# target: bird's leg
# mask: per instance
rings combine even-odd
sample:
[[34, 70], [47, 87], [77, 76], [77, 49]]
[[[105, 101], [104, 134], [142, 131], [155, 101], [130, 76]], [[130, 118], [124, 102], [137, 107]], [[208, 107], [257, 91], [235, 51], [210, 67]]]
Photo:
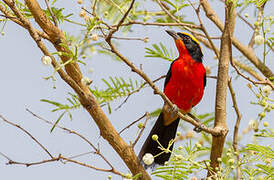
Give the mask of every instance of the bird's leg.
[[195, 127], [193, 130], [198, 133], [202, 131], [202, 128], [201, 128], [203, 125], [199, 119], [197, 117], [190, 113], [186, 114], [200, 124], [198, 125], [200, 126]]

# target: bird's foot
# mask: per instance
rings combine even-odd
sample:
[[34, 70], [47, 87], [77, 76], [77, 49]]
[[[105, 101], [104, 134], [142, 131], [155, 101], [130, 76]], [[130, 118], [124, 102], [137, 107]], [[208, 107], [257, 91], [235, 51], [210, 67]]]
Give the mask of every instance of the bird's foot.
[[173, 117], [177, 115], [179, 111], [179, 109], [176, 104], [173, 104], [172, 108], [170, 108], [170, 112]]
[[199, 123], [199, 125], [192, 130], [198, 133], [200, 133], [202, 131], [202, 127], [205, 126], [203, 124]]
[[197, 117], [190, 113], [188, 113], [188, 117], [189, 116], [197, 122], [200, 124], [192, 130], [196, 131], [194, 132], [200, 133], [201, 132], [204, 125], [203, 125]]

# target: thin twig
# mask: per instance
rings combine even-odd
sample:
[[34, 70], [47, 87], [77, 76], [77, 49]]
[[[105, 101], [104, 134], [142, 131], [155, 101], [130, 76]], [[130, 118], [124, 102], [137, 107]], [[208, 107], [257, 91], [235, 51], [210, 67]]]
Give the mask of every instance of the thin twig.
[[[181, 26], [188, 27], [194, 29], [199, 29], [202, 27], [192, 24], [179, 22], [173, 23], [165, 23], [151, 22], [147, 22], [133, 21], [129, 21], [131, 22], [121, 24], [121, 26], [137, 25], [152, 26]], [[113, 27], [115, 27], [114, 25]]]
[[106, 41], [110, 41], [112, 37], [113, 34], [118, 31], [120, 27], [123, 23], [127, 17], [133, 6], [135, 2], [135, 0], [132, 0], [132, 1], [128, 9], [119, 22], [116, 27], [116, 28], [111, 30], [106, 38]]
[[[241, 16], [241, 14], [237, 12], [236, 15], [242, 20], [253, 30], [255, 30], [255, 26], [254, 28], [253, 24], [249, 23], [245, 18]], [[219, 0], [223, 3], [225, 3], [225, 0]]]
[[[235, 65], [243, 70], [254, 77], [255, 78], [260, 81], [263, 81], [264, 79], [263, 77], [250, 67], [234, 58], [232, 58], [232, 60], [235, 64]], [[212, 49], [212, 48], [208, 41], [205, 39], [199, 36], [195, 36], [199, 41], [200, 42], [202, 43], [207, 47], [211, 49]], [[218, 50], [218, 54], [220, 53], [219, 49], [216, 50]]]
[[15, 127], [20, 129], [21, 130], [26, 134], [40, 146], [52, 159], [53, 157], [49, 151], [36, 139], [33, 135], [19, 125], [9, 121], [0, 114], [0, 118], [5, 122]]
[[59, 161], [60, 159], [61, 161], [60, 156], [56, 157], [54, 157], [51, 159], [34, 162], [25, 163], [27, 162], [21, 162], [10, 160], [5, 164], [7, 165], [14, 165], [12, 164], [19, 165], [25, 165], [27, 167], [31, 166], [38, 165], [50, 162]]
[[[96, 154], [96, 152], [92, 151], [84, 153], [82, 153], [77, 155], [71, 156], [68, 158], [73, 159], [77, 158], [90, 154]], [[65, 162], [64, 161], [64, 163], [65, 163]]]
[[[254, 31], [249, 42], [248, 46], [252, 48], [253, 48], [253, 47], [255, 43], [255, 36], [259, 34], [259, 30], [260, 26], [255, 26], [254, 30], [253, 28]], [[262, 19], [264, 11], [264, 8], [265, 2], [264, 5], [258, 8], [259, 10], [257, 17], [256, 23], [257, 22], [259, 22], [260, 23]]]
[[252, 29], [254, 30], [256, 28], [252, 25], [254, 24], [252, 24], [245, 19], [240, 13], [237, 13], [237, 16], [243, 21]]
[[51, 16], [56, 27], [58, 27], [58, 25], [57, 20], [50, 7], [49, 4], [48, 0], [45, 0], [46, 5], [49, 12]]
[[120, 134], [124, 131], [129, 128], [133, 125], [141, 120], [145, 117], [146, 117], [146, 113], [147, 114], [146, 112], [144, 115], [139, 118], [128, 125], [122, 129], [119, 133]]
[[146, 115], [146, 119], [138, 135], [136, 139], [132, 144], [133, 145], [131, 145], [133, 149], [134, 147], [140, 138], [145, 128], [147, 123], [150, 118], [150, 116], [148, 112], [146, 112], [145, 117]]
[[[3, 157], [6, 157], [9, 161], [5, 164], [10, 165], [14, 165], [12, 164], [19, 165], [23, 165], [27, 167], [32, 166], [43, 164], [56, 161], [65, 160], [67, 162], [69, 162], [92, 169], [99, 171], [106, 172], [110, 172], [121, 176], [125, 176], [123, 174], [119, 172], [114, 169], [105, 169], [96, 167], [79, 161], [74, 160], [70, 158], [65, 157], [60, 154], [59, 155], [58, 157], [54, 157], [50, 159], [46, 160], [39, 161], [35, 162], [26, 163], [24, 162], [14, 161], [9, 158], [5, 156]], [[2, 152], [1, 155], [3, 155]]]
[[[117, 110], [120, 108], [126, 103], [130, 96], [137, 92], [138, 92], [148, 84], [147, 82], [144, 82], [139, 88], [129, 93], [125, 100], [116, 108], [114, 109]], [[166, 75], [162, 75], [164, 76], [161, 76], [153, 81], [153, 83], [154, 83], [166, 77]]]
[[[236, 37], [232, 36], [231, 39], [233, 44], [249, 61], [256, 66], [259, 71], [265, 76], [269, 78], [273, 76], [273, 74], [272, 70], [261, 61], [256, 55], [253, 49], [241, 43]], [[209, 0], [200, 0], [201, 5], [202, 5], [206, 16], [223, 32], [224, 30], [224, 26], [220, 19], [219, 18], [216, 13], [211, 7], [208, 1]]]
[[[4, 12], [4, 15], [0, 15], [9, 19], [15, 23], [19, 25], [24, 28], [26, 28], [23, 23], [23, 22], [20, 21], [19, 18], [16, 17], [9, 13], [9, 11], [7, 9], [0, 5], [0, 10], [3, 14]], [[48, 40], [50, 39], [48, 35], [47, 34], [36, 29], [35, 28], [35, 32], [41, 37]]]
[[204, 26], [200, 16], [200, 5], [201, 7], [200, 3], [199, 5], [196, 9], [190, 0], [188, 0], [188, 1], [194, 10], [197, 16], [200, 23], [201, 30], [203, 31], [211, 46], [217, 58], [219, 59], [219, 54], [217, 50], [217, 49], [212, 41], [212, 40], [209, 35], [205, 27]]
[[99, 171], [105, 172], [109, 172], [119, 175], [123, 177], [124, 175], [118, 171], [114, 169], [105, 169], [96, 167], [82, 162], [78, 161], [68, 158], [62, 156], [60, 157], [63, 161], [64, 160], [68, 162], [71, 162], [79, 165], [93, 169]]
[[[97, 154], [113, 169], [114, 169], [113, 165], [108, 161], [104, 155], [100, 153], [100, 150], [93, 145], [88, 139], [79, 133], [73, 130], [63, 127], [59, 125], [56, 125], [56, 127], [61, 129], [71, 134], [73, 134], [79, 137], [89, 144], [94, 150], [96, 154]], [[54, 123], [52, 123], [52, 122], [45, 119], [34, 113], [28, 109], [26, 109], [26, 111], [33, 115], [35, 117], [44, 122], [48, 124], [54, 125]]]
[[233, 107], [237, 116], [237, 119], [234, 127], [233, 142], [233, 147], [235, 152], [237, 152], [237, 159], [239, 166], [237, 166], [237, 179], [241, 179], [241, 175], [240, 160], [241, 160], [240, 157], [238, 146], [238, 132], [240, 123], [242, 116], [238, 108], [238, 107], [234, 90], [233, 89], [231, 81], [231, 77], [228, 82], [228, 85], [232, 100], [233, 104]]
[[1, 152], [0, 151], [0, 155], [7, 159], [9, 161], [11, 161], [11, 159], [7, 156]]
[[83, 7], [80, 9], [82, 9], [89, 14], [96, 18], [97, 18], [98, 21], [102, 21], [100, 22], [105, 25], [108, 29], [114, 29], [110, 26], [100, 18], [96, 15], [95, 11], [92, 12], [92, 13], [87, 10], [87, 9]]
[[92, 6], [92, 13], [95, 14], [96, 14], [96, 8], [97, 0], [94, 0], [94, 2]]
[[[146, 37], [147, 38], [142, 38], [128, 37], [120, 37], [112, 36], [112, 39], [126, 40], [133, 40], [146, 41], [144, 40], [148, 38]], [[99, 35], [99, 37], [105, 38], [105, 36], [103, 35]]]
[[259, 84], [268, 85], [272, 88], [273, 91], [274, 89], [274, 84], [267, 78], [263, 81], [255, 81], [253, 80], [249, 77], [242, 73], [234, 63], [232, 60], [230, 62], [233, 68], [236, 70], [237, 74], [241, 76], [245, 79], [249, 81], [255, 85], [255, 84]]

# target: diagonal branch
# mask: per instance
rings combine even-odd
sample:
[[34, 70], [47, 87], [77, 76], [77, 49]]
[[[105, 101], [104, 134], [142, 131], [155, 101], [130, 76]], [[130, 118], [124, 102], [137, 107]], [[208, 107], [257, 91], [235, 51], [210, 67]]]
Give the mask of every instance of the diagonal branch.
[[15, 127], [20, 129], [21, 130], [26, 134], [41, 147], [52, 159], [53, 157], [49, 151], [36, 139], [33, 135], [19, 125], [9, 121], [6, 119], [1, 115], [0, 114], [0, 118], [5, 122]]
[[132, 1], [128, 9], [119, 22], [116, 27], [116, 28], [111, 30], [106, 38], [106, 41], [111, 41], [112, 35], [119, 30], [120, 26], [122, 25], [124, 21], [127, 17], [133, 6], [135, 2], [135, 0], [132, 0]]
[[146, 119], [142, 127], [141, 128], [141, 129], [137, 137], [133, 143], [132, 144], [133, 149], [134, 147], [140, 138], [145, 128], [147, 123], [150, 118], [150, 116], [148, 112], [146, 112], [145, 117], [146, 115]]
[[[73, 130], [63, 127], [59, 125], [56, 125], [56, 127], [61, 129], [71, 134], [73, 134], [79, 137], [87, 143], [94, 149], [95, 153], [101, 157], [110, 167], [112, 169], [116, 171], [114, 167], [112, 165], [106, 158], [103, 154], [101, 154], [100, 150], [93, 145], [86, 137], [79, 133]], [[55, 124], [45, 119], [34, 113], [28, 109], [25, 110], [28, 112], [38, 119], [48, 124], [54, 125]]]
[[[9, 13], [9, 11], [7, 9], [0, 5], [0, 10], [5, 16], [7, 18], [19, 25], [24, 28], [25, 28], [25, 27], [21, 21], [17, 19], [18, 18]], [[38, 35], [43, 38], [49, 40], [49, 36], [47, 34], [36, 29], [37, 30], [35, 30]]]
[[49, 1], [47, 0], [45, 0], [46, 5], [49, 12], [53, 20], [56, 27], [58, 27], [58, 25], [56, 17], [53, 13], [49, 5]]
[[[252, 48], [249, 47], [244, 45], [237, 39], [233, 36], [231, 37], [232, 43], [248, 60], [258, 68], [265, 77], [269, 78], [273, 76], [274, 76], [272, 71], [258, 58]], [[224, 32], [224, 26], [220, 19], [218, 17], [214, 10], [211, 7], [207, 0], [200, 0], [201, 5], [202, 5], [206, 15], [220, 30], [220, 31]]]
[[[106, 40], [110, 47], [111, 51], [112, 52], [117, 56], [125, 63], [130, 67], [132, 71], [136, 73], [143, 78], [154, 91], [154, 93], [160, 95], [165, 102], [171, 107], [173, 107], [173, 104], [162, 91], [160, 91], [150, 78], [140, 69], [139, 69], [128, 59], [120, 53], [112, 43], [110, 39], [108, 39], [108, 41]], [[178, 112], [178, 115], [181, 119], [190, 123], [196, 127], [200, 127], [201, 129], [202, 130], [215, 136], [218, 136], [224, 133], [223, 131], [219, 129], [215, 129], [209, 128], [203, 125], [191, 118], [184, 115], [180, 112]]]
[[[255, 78], [259, 81], [264, 81], [264, 78], [254, 70], [245, 64], [241, 62], [234, 58], [232, 58], [232, 61], [235, 65], [243, 70]], [[203, 38], [199, 36], [194, 35], [199, 41], [200, 42], [201, 42], [207, 47], [211, 49], [212, 49], [212, 47], [208, 41]], [[218, 54], [220, 53], [220, 52], [218, 48], [216, 49]]]
[[[3, 0], [12, 10], [15, 14], [20, 20], [29, 32], [31, 36], [35, 41], [38, 46], [44, 54], [51, 57], [52, 61], [52, 65], [57, 69], [59, 74], [64, 81], [76, 92], [82, 105], [89, 113], [97, 125], [100, 130], [100, 133], [103, 138], [106, 139], [113, 148], [119, 155], [125, 163], [132, 173], [134, 175], [141, 173], [143, 179], [147, 180], [151, 179], [148, 174], [140, 163], [134, 151], [131, 146], [126, 143], [119, 135], [103, 111], [93, 95], [91, 93], [89, 89], [85, 84], [81, 83], [82, 75], [79, 67], [77, 63], [70, 63], [67, 65], [65, 67], [67, 74], [59, 67], [56, 61], [39, 37], [39, 36], [28, 20], [23, 16], [17, 8], [14, 2], [9, 0]], [[52, 24], [43, 11], [40, 7], [36, 0], [25, 0], [26, 3], [35, 20], [43, 30], [47, 33], [50, 38], [51, 43], [53, 44], [58, 51], [67, 53], [68, 50], [61, 46], [60, 42], [66, 43], [63, 32]], [[70, 59], [66, 56], [61, 56], [62, 61], [65, 62]]]

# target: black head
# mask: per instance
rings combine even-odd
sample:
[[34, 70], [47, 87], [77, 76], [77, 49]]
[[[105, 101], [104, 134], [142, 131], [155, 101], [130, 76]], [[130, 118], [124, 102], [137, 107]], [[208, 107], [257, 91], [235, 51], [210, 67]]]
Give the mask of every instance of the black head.
[[202, 58], [203, 56], [200, 44], [199, 43], [196, 38], [189, 34], [182, 32], [184, 33], [179, 32], [177, 33], [174, 31], [166, 30], [166, 32], [170, 35], [176, 40], [180, 39], [181, 40], [182, 40], [188, 52], [194, 60], [199, 61], [197, 62], [202, 62]]

